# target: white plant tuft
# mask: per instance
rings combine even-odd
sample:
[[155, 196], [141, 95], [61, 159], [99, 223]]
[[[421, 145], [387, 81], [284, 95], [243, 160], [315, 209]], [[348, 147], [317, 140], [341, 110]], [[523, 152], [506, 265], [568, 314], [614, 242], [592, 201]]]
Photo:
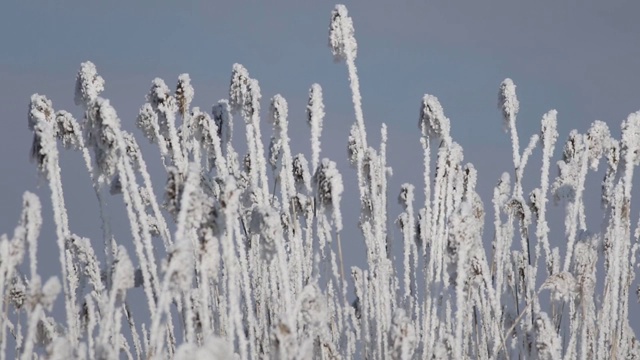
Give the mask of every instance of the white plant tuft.
[[92, 102], [95, 101], [104, 89], [105, 80], [97, 73], [97, 67], [92, 62], [88, 61], [81, 64], [81, 67], [76, 76], [75, 101], [76, 105], [85, 107]]

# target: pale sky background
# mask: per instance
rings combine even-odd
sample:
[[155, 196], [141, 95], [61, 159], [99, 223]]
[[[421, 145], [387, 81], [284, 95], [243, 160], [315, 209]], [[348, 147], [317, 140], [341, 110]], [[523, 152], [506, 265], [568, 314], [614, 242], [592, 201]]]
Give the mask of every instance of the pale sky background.
[[[334, 3], [322, 1], [134, 1], [3, 1], [0, 12], [0, 167], [0, 232], [12, 233], [19, 216], [23, 191], [35, 191], [43, 201], [45, 225], [40, 240], [40, 271], [44, 278], [56, 273], [59, 267], [47, 184], [38, 180], [36, 167], [28, 161], [32, 137], [27, 127], [27, 106], [32, 93], [41, 93], [53, 100], [55, 110], [68, 110], [80, 119], [83, 112], [73, 104], [74, 80], [81, 61], [92, 60], [107, 83], [103, 96], [112, 100], [125, 128], [138, 137], [159, 193], [166, 182], [155, 146], [150, 146], [135, 127], [135, 118], [154, 77], [162, 77], [172, 89], [181, 73], [190, 73], [196, 93], [194, 105], [209, 111], [212, 104], [226, 97], [232, 63], [242, 63], [261, 84], [264, 110], [272, 96], [280, 92], [288, 101], [294, 153], [310, 154], [304, 109], [310, 84], [317, 82], [323, 86], [326, 116], [322, 141], [323, 155], [337, 161], [345, 180], [346, 192], [343, 209], [348, 226], [344, 235], [346, 267], [364, 264], [363, 240], [355, 226], [358, 208], [355, 172], [346, 165], [346, 139], [354, 118], [345, 64], [334, 64], [327, 43], [329, 17]], [[489, 252], [492, 234], [491, 192], [502, 171], [512, 171], [510, 138], [502, 130], [502, 119], [496, 105], [499, 83], [509, 76], [516, 82], [521, 111], [518, 120], [522, 148], [539, 129], [541, 116], [550, 109], [558, 109], [559, 133], [558, 156], [571, 128], [584, 132], [595, 119], [606, 121], [618, 138], [621, 121], [630, 113], [640, 109], [640, 44], [639, 3], [632, 1], [561, 0], [525, 1], [482, 1], [372, 0], [346, 3], [353, 18], [358, 44], [358, 65], [366, 124], [370, 142], [377, 145], [382, 121], [389, 126], [389, 164], [395, 169], [389, 187], [390, 218], [395, 218], [400, 212], [395, 200], [401, 183], [412, 182], [422, 194], [422, 163], [417, 124], [420, 101], [425, 92], [438, 96], [451, 123], [452, 135], [465, 149], [465, 160], [473, 163], [480, 173], [478, 187], [486, 208], [485, 247]], [[72, 232], [95, 239], [97, 253], [102, 253], [97, 202], [79, 153], [62, 152], [62, 177]], [[592, 175], [587, 194], [593, 211], [590, 226], [597, 231], [601, 223], [598, 206], [600, 175]], [[128, 226], [119, 197], [111, 200], [119, 243], [127, 242]], [[527, 193], [539, 182], [540, 155], [531, 158]], [[235, 136], [240, 142], [245, 133], [236, 125]], [[270, 137], [270, 128], [263, 123], [263, 139]], [[556, 246], [562, 239], [562, 229], [552, 240]]]

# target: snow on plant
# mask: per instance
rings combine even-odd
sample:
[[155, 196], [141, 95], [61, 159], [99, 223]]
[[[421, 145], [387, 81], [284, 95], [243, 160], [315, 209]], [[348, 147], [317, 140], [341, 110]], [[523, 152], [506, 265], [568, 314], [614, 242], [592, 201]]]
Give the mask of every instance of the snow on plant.
[[[164, 184], [153, 183], [135, 136], [123, 130], [114, 106], [101, 96], [106, 84], [91, 61], [81, 64], [75, 84], [75, 103], [82, 108], [77, 122], [69, 111], [55, 111], [49, 98], [34, 93], [26, 117], [34, 138], [30, 153], [40, 175], [48, 181], [56, 232], [42, 237], [56, 237], [61, 273], [43, 282], [38, 270], [37, 243], [42, 222], [39, 197], [25, 191], [21, 218], [12, 236], [0, 236], [0, 306], [3, 310], [0, 328], [0, 360], [15, 354], [16, 358], [259, 359], [359, 359], [639, 358], [640, 348], [630, 323], [629, 308], [636, 271], [640, 224], [632, 231], [632, 187], [635, 167], [640, 163], [640, 113], [632, 113], [622, 124], [622, 139], [615, 139], [605, 122], [595, 121], [586, 134], [571, 131], [553, 180], [550, 175], [557, 139], [557, 112], [552, 110], [542, 116], [540, 134], [533, 134], [521, 153], [516, 123], [519, 106], [514, 82], [507, 78], [499, 86], [498, 106], [512, 141], [513, 168], [498, 179], [493, 195], [493, 231], [485, 233], [485, 214], [489, 213], [475, 188], [479, 174], [471, 163], [465, 163], [463, 148], [452, 139], [452, 122], [435, 96], [426, 94], [418, 105], [424, 168], [424, 204], [418, 198], [414, 184], [402, 184], [397, 199], [403, 211], [395, 217], [388, 211], [389, 179], [393, 172], [387, 163], [387, 126], [381, 125], [381, 143], [375, 146], [367, 139], [356, 65], [357, 46], [353, 21], [344, 5], [337, 5], [331, 15], [328, 41], [335, 60], [346, 62], [355, 116], [347, 146], [350, 162], [355, 169], [361, 207], [359, 215], [343, 214], [341, 204], [345, 196], [342, 174], [335, 161], [321, 156], [321, 136], [325, 113], [321, 85], [311, 84], [305, 116], [310, 129], [310, 150], [294, 155], [288, 131], [290, 115], [285, 97], [274, 95], [265, 114], [261, 110], [262, 90], [243, 65], [233, 64], [228, 99], [217, 100], [210, 113], [192, 106], [195, 91], [188, 74], [181, 74], [173, 92], [162, 79], [155, 78], [135, 122], [143, 137], [157, 146], [167, 175]], [[80, 150], [98, 201], [103, 231], [103, 242], [76, 234], [69, 226], [59, 163], [58, 141], [67, 149]], [[344, 222], [356, 218], [366, 247], [367, 268], [353, 267], [345, 274], [341, 240]], [[600, 228], [587, 223], [585, 214], [586, 178], [606, 161], [601, 200], [604, 213]], [[131, 232], [130, 239], [117, 238], [111, 231], [109, 196], [122, 196]], [[540, 184], [526, 193], [522, 181], [528, 161], [540, 144], [542, 161]], [[549, 197], [565, 209], [564, 233], [551, 234], [548, 219]], [[247, 154], [241, 158], [233, 147], [234, 117], [244, 119]], [[403, 254], [398, 262], [392, 253], [393, 217], [401, 234]], [[261, 125], [266, 118], [273, 129], [266, 154]], [[130, 310], [133, 302], [143, 301], [151, 313], [147, 318]], [[64, 316], [52, 312], [57, 297], [62, 297]], [[131, 288], [142, 288], [145, 299], [131, 299]], [[492, 236], [490, 252], [482, 241]]]

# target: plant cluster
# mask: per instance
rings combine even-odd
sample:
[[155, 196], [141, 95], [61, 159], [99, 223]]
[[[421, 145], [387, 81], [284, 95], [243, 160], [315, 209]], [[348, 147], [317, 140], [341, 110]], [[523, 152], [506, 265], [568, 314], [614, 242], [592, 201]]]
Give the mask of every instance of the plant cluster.
[[[355, 116], [348, 143], [348, 158], [357, 175], [360, 205], [358, 222], [366, 247], [367, 268], [344, 269], [341, 243], [343, 182], [335, 161], [322, 157], [321, 135], [325, 113], [321, 86], [315, 83], [310, 87], [306, 117], [310, 130], [311, 158], [290, 149], [287, 100], [276, 94], [263, 111], [259, 84], [241, 64], [233, 65], [228, 99], [218, 101], [209, 112], [192, 106], [194, 91], [187, 74], [180, 75], [173, 92], [162, 79], [154, 79], [135, 123], [146, 139], [157, 146], [167, 176], [162, 200], [157, 197], [135, 136], [122, 129], [120, 119], [110, 102], [100, 96], [106, 84], [91, 62], [83, 63], [76, 77], [75, 103], [83, 109], [81, 122], [65, 111], [56, 111], [45, 95], [32, 95], [27, 120], [33, 133], [32, 158], [50, 187], [61, 273], [43, 282], [38, 273], [37, 244], [42, 222], [39, 197], [26, 191], [21, 216], [13, 236], [0, 237], [0, 359], [7, 357], [9, 343], [20, 358], [139, 359], [262, 359], [414, 359], [509, 359], [513, 358], [568, 359], [640, 358], [640, 349], [629, 321], [629, 303], [635, 273], [640, 225], [631, 231], [631, 193], [634, 169], [640, 162], [640, 113], [631, 114], [622, 124], [622, 139], [613, 138], [605, 122], [595, 121], [585, 135], [573, 130], [558, 162], [559, 175], [551, 181], [550, 168], [558, 135], [555, 110], [543, 115], [540, 130], [521, 151], [516, 122], [519, 106], [514, 83], [506, 78], [499, 87], [499, 106], [512, 142], [513, 168], [502, 175], [492, 194], [494, 235], [489, 257], [483, 245], [486, 208], [476, 190], [477, 170], [463, 159], [463, 148], [450, 137], [450, 122], [436, 96], [423, 96], [418, 123], [424, 158], [424, 204], [415, 204], [415, 185], [403, 184], [397, 197], [404, 211], [395, 218], [388, 213], [387, 127], [382, 124], [380, 145], [368, 143], [356, 65], [357, 47], [352, 20], [344, 6], [337, 5], [330, 16], [329, 45], [336, 61], [346, 63]], [[59, 145], [81, 152], [100, 207], [103, 242], [76, 235], [69, 227], [59, 163]], [[599, 229], [589, 228], [585, 218], [585, 179], [603, 160], [607, 163], [601, 198], [605, 216]], [[107, 198], [122, 195], [131, 231], [131, 244], [112, 235]], [[547, 208], [550, 198], [566, 207], [565, 232], [554, 236], [567, 242], [565, 254], [550, 242]], [[539, 186], [526, 193], [522, 183], [525, 166], [537, 147], [543, 148]], [[142, 318], [130, 311], [129, 289], [142, 287], [151, 318]], [[234, 120], [243, 122], [247, 152], [242, 157], [233, 146]], [[403, 257], [396, 263], [389, 244], [393, 222], [402, 234]], [[56, 319], [51, 310], [58, 296], [64, 301], [64, 319]], [[273, 131], [268, 143], [261, 128], [270, 125]]]

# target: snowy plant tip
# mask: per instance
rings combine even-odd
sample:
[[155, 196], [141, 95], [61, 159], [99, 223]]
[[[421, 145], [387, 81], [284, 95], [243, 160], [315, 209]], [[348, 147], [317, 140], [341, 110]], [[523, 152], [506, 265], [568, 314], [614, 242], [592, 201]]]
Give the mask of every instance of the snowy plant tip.
[[248, 92], [250, 78], [247, 70], [242, 64], [235, 63], [233, 65], [229, 91], [229, 104], [231, 107], [232, 111], [239, 111], [248, 101], [249, 90]]
[[51, 120], [54, 113], [52, 103], [46, 96], [41, 95], [37, 94], [32, 94], [31, 99], [28, 110], [28, 125], [30, 130], [34, 130], [34, 128], [39, 121]]
[[514, 120], [519, 110], [519, 102], [516, 95], [516, 86], [511, 78], [507, 78], [501, 83], [499, 95], [498, 107], [502, 110], [504, 118], [507, 123], [507, 126], [510, 126], [509, 123], [510, 120]]
[[119, 148], [118, 137], [118, 133], [120, 133], [120, 120], [117, 115], [116, 111], [107, 99], [97, 98], [89, 111], [91, 115], [85, 126], [86, 138], [87, 138], [86, 145], [92, 147], [96, 155], [95, 160], [100, 171], [99, 176], [101, 183], [108, 183], [116, 171], [119, 154], [117, 150], [125, 150]]
[[95, 101], [104, 89], [104, 79], [98, 75], [96, 67], [92, 62], [88, 61], [81, 64], [81, 67], [77, 74], [76, 81], [75, 96], [74, 100], [76, 105], [82, 105], [86, 107], [89, 103]]
[[184, 74], [179, 75], [178, 82], [175, 93], [178, 103], [178, 107], [181, 114], [185, 114], [189, 108], [194, 96], [194, 89], [191, 84], [191, 80], [189, 74], [184, 73]]
[[64, 110], [56, 111], [55, 120], [56, 125], [55, 132], [57, 138], [60, 139], [63, 145], [67, 149], [72, 149], [76, 150], [80, 148], [81, 141], [80, 137], [82, 136], [80, 126], [70, 113]]
[[147, 96], [147, 101], [157, 108], [162, 111], [170, 110], [170, 104], [172, 99], [171, 92], [169, 88], [166, 84], [162, 78], [156, 78], [152, 81], [152, 85], [149, 92]]
[[[541, 130], [543, 141], [551, 140], [554, 144], [558, 136], [557, 127], [557, 112], [555, 109], [547, 112], [543, 117], [541, 124], [542, 127]], [[549, 140], [543, 140], [547, 138]]]
[[398, 203], [404, 206], [406, 211], [407, 204], [412, 203], [414, 198], [414, 190], [415, 188], [413, 184], [407, 183], [403, 183], [405, 184], [402, 184], [400, 193], [398, 197]]
[[295, 156], [292, 163], [294, 179], [300, 191], [303, 187], [310, 191], [311, 187], [311, 176], [308, 169], [308, 162], [303, 154], [300, 153]]
[[420, 119], [419, 126], [422, 131], [423, 136], [428, 136], [432, 138], [442, 138], [443, 140], [450, 139], [450, 121], [445, 115], [442, 107], [437, 97], [426, 94], [423, 98], [420, 114]]
[[343, 5], [337, 4], [332, 12], [332, 16], [329, 31], [329, 45], [336, 62], [345, 61], [350, 58], [352, 60], [356, 59], [357, 49], [357, 43], [354, 34], [353, 20], [348, 15], [347, 8]]
[[158, 139], [156, 135], [158, 127], [158, 118], [150, 103], [145, 103], [140, 110], [136, 122], [136, 126], [143, 132], [144, 136], [148, 139], [150, 143], [155, 143]]
[[280, 128], [285, 128], [287, 120], [288, 112], [288, 105], [286, 100], [281, 94], [277, 94], [272, 98], [270, 111], [272, 123], [276, 126]]
[[[80, 128], [78, 124], [71, 114], [65, 111], [59, 111], [54, 113], [52, 102], [44, 96], [37, 94], [33, 94], [29, 105], [28, 116], [28, 126], [30, 130], [35, 131], [39, 121], [45, 121], [49, 123], [54, 134], [57, 138], [61, 140], [65, 148], [70, 148], [77, 149], [79, 145]], [[37, 132], [43, 132], [42, 127], [39, 127]]]
[[324, 157], [315, 175], [315, 180], [317, 188], [317, 196], [322, 205], [328, 207], [333, 211], [332, 215], [335, 223], [336, 231], [342, 231], [342, 219], [340, 209], [340, 203], [344, 188], [341, 174], [340, 173], [337, 168], [336, 163]]
[[589, 165], [592, 170], [596, 171], [598, 167], [600, 159], [601, 159], [605, 152], [609, 148], [611, 141], [611, 136], [607, 124], [602, 121], [596, 120], [591, 126], [587, 134], [588, 146]]

